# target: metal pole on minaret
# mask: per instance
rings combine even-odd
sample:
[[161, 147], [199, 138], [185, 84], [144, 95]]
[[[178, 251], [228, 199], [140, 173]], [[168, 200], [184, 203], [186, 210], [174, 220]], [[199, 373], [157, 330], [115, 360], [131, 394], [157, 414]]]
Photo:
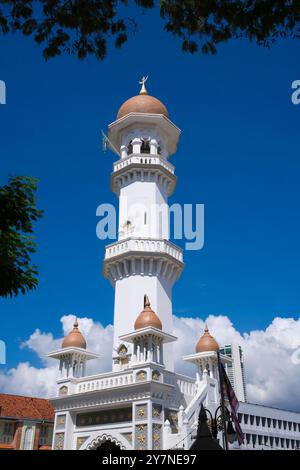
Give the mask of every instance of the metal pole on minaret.
[[[169, 240], [169, 213], [168, 198], [173, 193], [176, 183], [175, 168], [169, 161], [169, 157], [176, 152], [180, 131], [170, 119], [167, 109], [163, 103], [156, 98], [148, 94], [145, 85], [148, 77], [143, 77], [140, 82], [141, 86], [140, 94], [125, 101], [119, 110], [115, 121], [108, 126], [108, 138], [112, 144], [120, 153], [121, 158], [114, 163], [111, 178], [111, 189], [119, 199], [118, 240], [106, 247], [103, 266], [104, 273], [115, 289], [114, 322], [113, 371], [122, 368], [118, 352], [122, 346], [121, 337], [132, 331], [137, 312], [141, 311], [144, 292], [148, 293], [153, 308], [161, 320], [166, 333], [173, 334], [172, 310], [172, 289], [183, 268], [183, 251]], [[167, 370], [174, 370], [172, 348], [172, 344], [166, 344], [164, 352], [164, 359]], [[132, 345], [125, 346], [130, 349]]]

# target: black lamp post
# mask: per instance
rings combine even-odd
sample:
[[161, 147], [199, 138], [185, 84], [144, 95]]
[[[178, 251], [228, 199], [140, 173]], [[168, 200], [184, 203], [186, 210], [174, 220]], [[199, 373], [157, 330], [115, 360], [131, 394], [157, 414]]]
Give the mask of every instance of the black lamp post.
[[207, 416], [204, 408], [202, 403], [200, 410], [198, 419], [198, 423], [197, 434], [194, 438], [195, 440], [189, 450], [224, 450], [219, 444], [217, 440], [213, 437], [211, 432], [207, 423]]
[[236, 432], [232, 424], [230, 413], [226, 407], [224, 407], [225, 414], [225, 418], [223, 421], [222, 410], [222, 406], [219, 406], [216, 410], [213, 416], [209, 409], [205, 408], [205, 412], [209, 413], [210, 419], [209, 425], [211, 429], [212, 436], [216, 439], [219, 431], [224, 431], [225, 440], [227, 439], [229, 443], [233, 443], [236, 439]]

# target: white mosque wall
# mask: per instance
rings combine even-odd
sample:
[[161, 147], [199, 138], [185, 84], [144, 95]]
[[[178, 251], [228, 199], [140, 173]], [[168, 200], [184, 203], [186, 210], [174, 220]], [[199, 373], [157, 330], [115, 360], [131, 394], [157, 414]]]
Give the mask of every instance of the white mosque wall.
[[[144, 295], [148, 295], [151, 303], [151, 308], [156, 312], [162, 323], [164, 332], [173, 334], [172, 301], [172, 291], [171, 284], [162, 277], [142, 275], [137, 275], [122, 278], [116, 281], [115, 290], [114, 327], [114, 353], [120, 345], [119, 337], [133, 331], [136, 318], [143, 309]], [[167, 370], [174, 371], [174, 363], [172, 351], [172, 344], [166, 344], [164, 347], [164, 362]]]

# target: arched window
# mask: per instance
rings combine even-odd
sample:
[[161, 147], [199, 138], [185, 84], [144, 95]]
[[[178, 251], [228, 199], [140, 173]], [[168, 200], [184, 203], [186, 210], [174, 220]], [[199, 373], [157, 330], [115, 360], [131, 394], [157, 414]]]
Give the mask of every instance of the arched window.
[[131, 140], [128, 145], [128, 155], [132, 154], [133, 152], [132, 140]]
[[146, 154], [150, 154], [150, 143], [149, 139], [144, 139], [146, 138], [142, 139], [141, 152], [141, 153]]

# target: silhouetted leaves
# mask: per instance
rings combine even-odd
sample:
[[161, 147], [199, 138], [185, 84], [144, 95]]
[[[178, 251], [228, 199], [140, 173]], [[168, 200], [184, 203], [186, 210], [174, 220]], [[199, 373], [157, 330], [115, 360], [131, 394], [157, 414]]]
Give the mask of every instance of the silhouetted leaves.
[[36, 182], [34, 178], [18, 176], [10, 178], [8, 184], [0, 188], [0, 296], [7, 297], [11, 297], [35, 288], [38, 283], [37, 276], [38, 272], [36, 266], [32, 265], [30, 255], [35, 252], [35, 244], [33, 234], [33, 223], [39, 219], [42, 215], [42, 211], [37, 209], [35, 200]]
[[[44, 45], [43, 55], [47, 60], [64, 52], [77, 55], [80, 60], [90, 55], [94, 55], [101, 60], [106, 56], [109, 39], [114, 38], [114, 46], [119, 48], [127, 41], [129, 31], [134, 32], [138, 26], [135, 20], [126, 17], [125, 8], [129, 3], [144, 9], [159, 8], [161, 17], [165, 22], [165, 30], [180, 38], [182, 42], [182, 51], [193, 53], [199, 50], [207, 54], [215, 54], [218, 44], [233, 39], [246, 38], [268, 48], [276, 39], [291, 37], [298, 40], [300, 36], [300, 0], [156, 0], [66, 0], [0, 0], [0, 33], [4, 34], [20, 30], [26, 36], [32, 35], [37, 43]], [[125, 16], [120, 18], [120, 12]]]

